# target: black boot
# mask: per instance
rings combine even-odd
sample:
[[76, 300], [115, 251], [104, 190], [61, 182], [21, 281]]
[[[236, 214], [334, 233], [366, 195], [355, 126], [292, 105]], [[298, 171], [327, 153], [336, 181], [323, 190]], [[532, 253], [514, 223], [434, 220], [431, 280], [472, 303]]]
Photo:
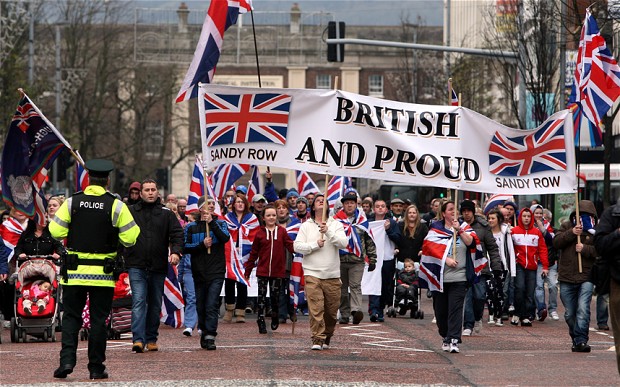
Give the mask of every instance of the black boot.
[[259, 329], [259, 333], [261, 334], [265, 334], [267, 333], [265, 320], [264, 319], [263, 317], [259, 317], [259, 319], [257, 319], [257, 324]]
[[275, 331], [276, 330], [278, 329], [279, 325], [279, 319], [277, 315], [273, 317], [272, 316], [271, 325], [271, 329]]

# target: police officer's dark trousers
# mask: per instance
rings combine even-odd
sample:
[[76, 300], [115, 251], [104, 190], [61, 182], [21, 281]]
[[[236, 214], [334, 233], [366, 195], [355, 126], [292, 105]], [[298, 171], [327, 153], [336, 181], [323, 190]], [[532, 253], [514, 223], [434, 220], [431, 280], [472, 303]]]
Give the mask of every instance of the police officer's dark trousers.
[[88, 337], [88, 356], [89, 360], [88, 367], [89, 371], [99, 373], [105, 370], [104, 362], [106, 358], [107, 331], [106, 320], [110, 313], [112, 304], [114, 287], [88, 286], [78, 286], [72, 285], [63, 287], [63, 298], [64, 312], [62, 320], [62, 348], [60, 354], [60, 364], [75, 366], [79, 335], [82, 324], [82, 314], [88, 293], [90, 297], [89, 307], [91, 326]]

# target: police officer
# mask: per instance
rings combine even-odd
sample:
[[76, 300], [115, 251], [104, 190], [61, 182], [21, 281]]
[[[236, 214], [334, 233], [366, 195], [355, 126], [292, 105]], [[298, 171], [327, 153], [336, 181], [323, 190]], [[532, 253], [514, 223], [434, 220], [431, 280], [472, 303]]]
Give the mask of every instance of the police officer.
[[134, 245], [140, 232], [127, 206], [105, 190], [109, 182], [108, 174], [114, 169], [112, 162], [105, 160], [90, 160], [85, 165], [90, 177], [90, 185], [82, 192], [77, 193], [63, 203], [56, 213], [49, 226], [52, 236], [58, 239], [67, 238], [67, 248], [69, 253], [63, 273], [62, 283], [64, 312], [62, 322], [62, 348], [60, 354], [60, 366], [54, 372], [54, 378], [65, 378], [72, 372], [76, 362], [76, 353], [78, 345], [78, 334], [82, 324], [82, 313], [88, 293], [90, 298], [90, 308], [91, 328], [89, 336], [88, 351], [90, 379], [105, 379], [109, 377], [104, 364], [107, 338], [106, 319], [110, 312], [115, 282], [112, 270], [119, 242], [126, 247]]

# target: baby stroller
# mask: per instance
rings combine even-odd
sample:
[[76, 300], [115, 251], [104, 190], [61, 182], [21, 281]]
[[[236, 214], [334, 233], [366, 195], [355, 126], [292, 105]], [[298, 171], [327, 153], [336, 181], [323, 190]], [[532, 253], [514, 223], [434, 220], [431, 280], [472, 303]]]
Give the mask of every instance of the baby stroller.
[[112, 306], [112, 310], [109, 321], [108, 330], [108, 339], [117, 340], [121, 338], [121, 334], [124, 333], [131, 332], [132, 300], [131, 291], [127, 280], [129, 275], [126, 273], [121, 273], [116, 283]]
[[407, 288], [398, 286], [398, 275], [401, 273], [402, 269], [398, 271], [395, 277], [394, 306], [389, 308], [388, 307], [387, 316], [395, 318], [398, 315], [404, 316], [409, 310], [410, 318], [419, 319], [424, 319], [424, 313], [421, 309], [421, 292], [418, 281], [418, 272], [419, 264], [415, 262], [415, 279], [411, 285]]
[[[17, 280], [15, 283], [14, 306], [15, 317], [11, 318], [11, 342], [15, 343], [21, 341], [26, 343], [26, 336], [29, 335], [48, 341], [56, 341], [55, 332], [57, 327], [60, 323], [58, 309], [58, 305], [60, 290], [59, 284], [57, 279], [58, 269], [51, 256], [31, 256], [23, 260], [19, 258], [18, 263]], [[43, 281], [47, 281], [51, 284], [52, 290], [48, 301], [43, 310], [39, 311], [40, 308], [32, 307], [29, 314], [24, 308], [24, 291], [29, 291], [34, 284]]]

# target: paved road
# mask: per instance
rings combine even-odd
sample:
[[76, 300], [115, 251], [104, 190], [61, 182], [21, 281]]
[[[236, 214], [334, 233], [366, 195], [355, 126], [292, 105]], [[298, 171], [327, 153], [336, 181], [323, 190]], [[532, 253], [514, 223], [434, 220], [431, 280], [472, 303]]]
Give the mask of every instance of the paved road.
[[[160, 331], [160, 352], [132, 354], [130, 338], [109, 342], [107, 366], [111, 376], [107, 384], [154, 385], [210, 385], [219, 386], [236, 385], [370, 385], [400, 384], [427, 385], [603, 386], [620, 385], [610, 332], [598, 332], [592, 328], [590, 342], [594, 351], [588, 354], [572, 353], [565, 322], [548, 319], [529, 328], [510, 326], [490, 327], [485, 323], [480, 334], [464, 338], [460, 354], [449, 354], [440, 350], [440, 339], [432, 322], [432, 308], [430, 300], [424, 299], [425, 320], [417, 320], [400, 317], [381, 323], [371, 323], [366, 319], [359, 325], [339, 325], [329, 350], [311, 352], [307, 317], [301, 317], [292, 335], [292, 324], [283, 325], [276, 331], [260, 336], [251, 314], [246, 324], [220, 324], [216, 351], [200, 350], [198, 337], [185, 338], [179, 330], [163, 327]], [[60, 384], [51, 375], [58, 363], [59, 343], [34, 342], [11, 344], [8, 330], [2, 330], [2, 343], [0, 347], [0, 384]], [[77, 367], [65, 382], [72, 387], [87, 381], [86, 342], [81, 342]]]

